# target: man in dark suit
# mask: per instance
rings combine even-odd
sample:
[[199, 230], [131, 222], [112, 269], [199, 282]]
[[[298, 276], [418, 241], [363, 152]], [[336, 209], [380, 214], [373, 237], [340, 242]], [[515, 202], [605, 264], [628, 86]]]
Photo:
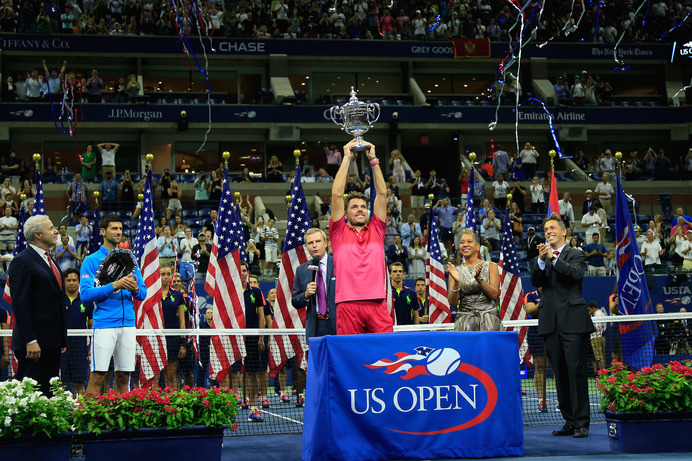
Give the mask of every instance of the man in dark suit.
[[[334, 263], [332, 255], [327, 253], [327, 241], [325, 232], [317, 228], [311, 228], [306, 231], [304, 238], [309, 254], [313, 259], [299, 266], [296, 270], [294, 281], [292, 297], [292, 306], [297, 309], [306, 309], [305, 321], [306, 329], [306, 339], [328, 335], [335, 335], [337, 331], [336, 326], [336, 316]], [[295, 406], [300, 406], [301, 400], [300, 394], [304, 391], [306, 379], [304, 370], [300, 368], [298, 361], [293, 358], [293, 366], [298, 400]], [[312, 268], [314, 259], [319, 259], [318, 268]]]
[[[305, 235], [305, 242], [311, 258], [320, 258], [319, 273], [314, 269], [307, 267], [313, 265], [311, 260], [297, 267], [294, 281], [292, 299], [292, 305], [297, 309], [306, 308], [306, 338], [336, 334], [336, 319], [335, 282], [333, 256], [327, 254], [327, 245], [325, 232], [316, 228], [310, 228]], [[323, 290], [326, 302], [325, 313], [319, 313], [317, 286], [316, 281], [320, 277], [324, 286]]]
[[543, 224], [547, 243], [541, 243], [538, 247], [539, 252], [537, 263], [532, 272], [531, 281], [532, 285], [542, 287], [542, 301], [539, 313], [538, 334], [544, 338], [545, 348], [554, 373], [559, 405], [565, 424], [561, 429], [553, 432], [554, 436], [565, 436], [572, 435], [577, 438], [588, 437], [590, 414], [588, 387], [588, 350], [589, 336], [595, 329], [588, 312], [587, 306], [582, 295], [582, 282], [586, 267], [584, 252], [578, 249], [569, 248], [565, 243], [566, 227], [561, 218], [553, 216], [545, 219]]
[[61, 353], [65, 351], [66, 343], [66, 325], [65, 310], [62, 304], [64, 285], [61, 272], [50, 255], [49, 249], [56, 244], [58, 233], [49, 218], [43, 214], [29, 217], [24, 225], [24, 230], [29, 246], [15, 257], [10, 265], [8, 276], [11, 284], [12, 306], [15, 319], [13, 330], [13, 349], [18, 361], [18, 369], [15, 377], [20, 380], [27, 376], [38, 381], [40, 390], [45, 394], [50, 395], [50, 379], [59, 375]]

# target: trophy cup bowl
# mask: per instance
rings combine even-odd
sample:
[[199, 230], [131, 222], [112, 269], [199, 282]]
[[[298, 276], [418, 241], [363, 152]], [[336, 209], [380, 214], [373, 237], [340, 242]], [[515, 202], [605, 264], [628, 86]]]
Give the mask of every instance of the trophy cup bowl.
[[363, 136], [373, 125], [378, 119], [380, 115], [380, 108], [378, 103], [366, 103], [358, 100], [356, 94], [354, 87], [352, 85], [350, 95], [350, 100], [342, 106], [334, 106], [330, 108], [330, 117], [333, 122], [341, 127], [343, 131], [349, 134], [355, 138], [357, 142], [350, 150], [358, 152], [366, 151], [367, 145], [363, 143]]

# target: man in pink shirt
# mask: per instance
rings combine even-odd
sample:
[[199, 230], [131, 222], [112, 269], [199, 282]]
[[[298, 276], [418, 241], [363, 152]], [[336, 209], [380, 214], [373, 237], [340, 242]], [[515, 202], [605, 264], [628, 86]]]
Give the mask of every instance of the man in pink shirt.
[[356, 154], [350, 150], [356, 143], [355, 138], [344, 147], [344, 158], [335, 177], [332, 190], [332, 209], [329, 227], [334, 260], [334, 268], [336, 280], [335, 299], [337, 306], [337, 334], [381, 333], [393, 331], [393, 321], [386, 306], [386, 266], [384, 248], [384, 242], [386, 211], [386, 185], [373, 144], [363, 141], [368, 147], [364, 152], [367, 156], [372, 167], [376, 194], [372, 219], [369, 218], [368, 202], [361, 192], [350, 192], [344, 200], [344, 194], [349, 166]]

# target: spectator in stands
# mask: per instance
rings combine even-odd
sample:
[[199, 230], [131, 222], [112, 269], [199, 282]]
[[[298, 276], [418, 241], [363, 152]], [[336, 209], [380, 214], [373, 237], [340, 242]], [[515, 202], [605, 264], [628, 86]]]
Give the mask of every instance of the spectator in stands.
[[318, 175], [317, 182], [320, 183], [329, 183], [333, 182], [333, 177], [330, 176], [324, 168], [320, 168], [318, 171], [319, 177]]
[[617, 262], [615, 258], [615, 252], [611, 250], [608, 254], [605, 259], [606, 269], [606, 275], [616, 275], [617, 266]]
[[197, 237], [197, 244], [193, 246], [191, 254], [197, 263], [197, 269], [195, 273], [195, 281], [203, 281], [206, 275], [208, 268], [209, 260], [212, 248], [212, 244], [208, 241], [204, 232], [200, 232]]
[[436, 170], [432, 169], [429, 174], [429, 177], [425, 184], [426, 195], [433, 194], [435, 200], [439, 200], [442, 196], [443, 191], [442, 184], [439, 177], [437, 177]]
[[235, 180], [235, 182], [242, 183], [249, 183], [254, 182], [253, 179], [250, 174], [249, 169], [248, 167], [244, 167], [242, 172]]
[[204, 223], [203, 228], [203, 232], [210, 231], [213, 233], [211, 234], [215, 233], [215, 231], [218, 219], [218, 213], [217, 209], [212, 208], [210, 212], [209, 219], [207, 219]]
[[656, 157], [654, 160], [654, 178], [658, 180], [665, 180], [670, 179], [671, 167], [672, 163], [670, 159], [666, 156], [663, 149], [658, 149]]
[[86, 181], [94, 181], [96, 172], [96, 155], [91, 144], [88, 144], [85, 151], [81, 157], [82, 173], [82, 178]]
[[117, 143], [104, 142], [97, 145], [97, 149], [98, 148], [101, 155], [101, 171], [104, 176], [110, 171], [114, 177], [116, 173], [115, 164], [115, 156], [119, 149], [120, 145]]
[[647, 241], [647, 239], [645, 235], [641, 235], [641, 227], [638, 225], [634, 225], [635, 236], [640, 253], [641, 253], [641, 248], [643, 243]]
[[6, 102], [12, 102], [17, 100], [17, 87], [12, 77], [8, 75], [6, 83], [3, 87], [2, 96], [2, 100]]
[[411, 206], [413, 209], [414, 213], [422, 214], [424, 205], [424, 201], [426, 193], [426, 187], [424, 179], [421, 176], [421, 170], [415, 170], [413, 178], [409, 182], [409, 188], [411, 192]]
[[612, 154], [611, 149], [606, 149], [603, 154], [599, 160], [599, 167], [600, 171], [605, 172], [612, 172], [616, 171], [617, 161]]
[[11, 176], [19, 175], [19, 161], [16, 156], [16, 154], [13, 150], [9, 150], [9, 157], [6, 162], [3, 162], [2, 165], [3, 174], [6, 175], [13, 175]]
[[[591, 333], [590, 340], [594, 356], [593, 366], [595, 375], [598, 371], [606, 368], [605, 349], [606, 338], [605, 337], [605, 331], [607, 327], [607, 322], [594, 322], [595, 332]], [[604, 317], [606, 316], [595, 301], [591, 301], [587, 306], [589, 313], [592, 318], [597, 317]]]
[[682, 207], [678, 207], [675, 211], [675, 215], [672, 220], [671, 222], [671, 226], [678, 224], [678, 217], [683, 217], [684, 220], [686, 224], [692, 226], [692, 217], [689, 216], [684, 213], [684, 209]]
[[596, 207], [600, 206], [600, 202], [599, 204], [593, 197], [593, 192], [590, 188], [585, 191], [585, 199], [582, 206], [582, 215], [586, 215], [589, 211], [591, 207], [591, 206], [596, 204]]
[[498, 173], [497, 180], [492, 183], [492, 189], [494, 200], [495, 207], [504, 210], [507, 205], [507, 192], [509, 188], [509, 184], [505, 180], [505, 174], [501, 173]]
[[686, 233], [687, 243], [681, 251], [684, 257], [683, 265], [682, 266], [684, 270], [692, 270], [692, 230], [688, 230]]
[[12, 216], [13, 209], [9, 206], [4, 207], [4, 214], [0, 219], [0, 251], [3, 254], [11, 253], [14, 249], [17, 235], [18, 223], [17, 218]]
[[87, 80], [85, 86], [87, 90], [87, 96], [88, 102], [93, 103], [100, 103], [102, 99], [101, 93], [104, 86], [103, 80], [98, 76], [98, 71], [95, 69], [93, 69], [91, 75]]
[[502, 145], [498, 145], [493, 157], [492, 161], [492, 165], [495, 173], [495, 177], [498, 178], [501, 173], [505, 177], [509, 174], [509, 157], [508, 153], [504, 150]]
[[487, 218], [483, 219], [482, 223], [482, 227], [485, 231], [484, 235], [488, 240], [491, 246], [491, 251], [499, 251], [501, 242], [500, 237], [500, 233], [502, 232], [502, 228], [501, 221], [495, 217], [495, 211], [491, 208], [487, 213]]
[[272, 155], [268, 163], [267, 168], [267, 182], [283, 182], [283, 177], [282, 164], [276, 155]]
[[[669, 355], [671, 347], [671, 341], [673, 338], [673, 320], [656, 320], [658, 334], [654, 342], [654, 346], [655, 354], [664, 355]], [[665, 310], [663, 304], [659, 303], [655, 307], [657, 314], [664, 314]]]
[[572, 95], [575, 106], [584, 106], [586, 101], [585, 96], [585, 87], [581, 80], [581, 76], [577, 74], [574, 78], [574, 81], [570, 89], [570, 92]]
[[140, 94], [140, 85], [135, 74], [129, 74], [128, 79], [126, 85], [126, 90], [129, 102], [132, 103], [136, 102], [138, 97]]
[[607, 174], [604, 173], [602, 176], [602, 182], [597, 185], [595, 189], [595, 193], [598, 200], [601, 206], [604, 210], [606, 214], [611, 216], [613, 215], [612, 198], [614, 195], [614, 190], [611, 184], [609, 184]]
[[529, 187], [531, 193], [532, 207], [532, 212], [535, 213], [544, 214], [546, 210], [545, 209], [545, 202], [543, 190], [543, 186], [539, 183], [539, 179], [536, 175], [532, 178], [532, 182]]
[[427, 251], [421, 244], [421, 236], [414, 236], [408, 248], [408, 270], [407, 272], [410, 278], [425, 277], [425, 264]]
[[167, 210], [169, 203], [170, 196], [169, 189], [171, 185], [171, 180], [170, 171], [167, 167], [164, 172], [159, 181], [158, 185], [161, 189], [161, 199], [164, 210]]
[[17, 193], [16, 189], [15, 187], [11, 185], [11, 178], [12, 177], [9, 176], [5, 177], [1, 187], [0, 188], [0, 196], [4, 197], [9, 193], [13, 198]]
[[512, 203], [516, 203], [522, 213], [525, 213], [525, 197], [527, 193], [526, 189], [521, 185], [519, 180], [515, 178], [514, 184], [509, 191], [512, 195]]
[[135, 202], [135, 184], [131, 177], [130, 170], [125, 170], [123, 177], [119, 184], [121, 193], [120, 196], [120, 208], [126, 210], [131, 210]]
[[410, 213], [407, 218], [407, 222], [402, 225], [401, 228], [402, 245], [406, 247], [410, 246], [412, 240], [417, 236], [420, 238], [422, 237], [422, 231], [419, 223], [415, 223], [415, 215], [412, 213]]
[[527, 253], [526, 259], [528, 272], [532, 274], [538, 252], [538, 245], [542, 242], [540, 238], [535, 234], [535, 227], [531, 226], [528, 229], [528, 236], [524, 245], [524, 249]]
[[648, 240], [641, 245], [641, 255], [644, 260], [644, 267], [646, 271], [655, 271], [661, 268], [661, 261], [660, 257], [665, 254], [666, 251], [655, 237], [655, 233], [653, 229], [648, 229], [646, 235]]
[[386, 207], [385, 231], [385, 235], [384, 242], [385, 246], [389, 246], [394, 244], [394, 236], [400, 236], [399, 227], [400, 219], [394, 216], [393, 217], [392, 208]]
[[[2, 202], [0, 202], [0, 209], [4, 210], [8, 207], [12, 210], [12, 214], [16, 219], [19, 215], [19, 208], [16, 201], [14, 196], [9, 192], [7, 192]], [[27, 202], [31, 199], [25, 199]]]
[[66, 191], [66, 195], [70, 204], [70, 211], [72, 216], [81, 214], [86, 211], [87, 201], [87, 194], [89, 191], [88, 185], [82, 181], [81, 173], [75, 173], [74, 181], [69, 184]]
[[107, 171], [105, 175], [105, 180], [100, 184], [101, 200], [101, 205], [102, 209], [107, 210], [113, 210], [116, 208], [117, 196], [117, 192], [120, 191], [120, 185], [113, 179], [113, 175], [111, 171]]
[[392, 264], [397, 262], [402, 264], [405, 273], [408, 271], [408, 263], [409, 253], [408, 248], [403, 246], [401, 236], [397, 235], [392, 236], [393, 244], [386, 246], [387, 263], [389, 267]]
[[563, 199], [558, 201], [558, 205], [560, 210], [560, 214], [567, 227], [573, 228], [575, 223], [575, 218], [574, 211], [573, 207], [571, 203], [571, 197], [570, 193], [566, 192], [563, 195]]
[[76, 267], [76, 263], [80, 260], [78, 255], [74, 246], [69, 244], [70, 237], [66, 235], [62, 235], [61, 240], [61, 244], [56, 247], [53, 255], [56, 260], [61, 271], [65, 272], [67, 269]]
[[681, 269], [686, 255], [682, 252], [687, 248], [687, 240], [686, 235], [687, 229], [682, 225], [674, 226], [675, 231], [671, 231], [671, 235], [667, 240], [672, 257], [672, 261], [675, 267]]
[[512, 232], [515, 242], [518, 246], [521, 242], [521, 238], [524, 230], [523, 225], [523, 220], [522, 213], [518, 206], [516, 202], [513, 201], [510, 206], [509, 215], [512, 225]]
[[573, 105], [572, 95], [571, 95], [568, 82], [562, 76], [558, 76], [556, 82], [554, 86], [554, 90], [559, 106], [569, 106]]
[[168, 225], [163, 225], [163, 235], [157, 238], [157, 243], [159, 254], [159, 259], [162, 267], [172, 265], [175, 259], [177, 251], [176, 245], [177, 247], [175, 236], [171, 232], [171, 227]]
[[604, 258], [608, 253], [604, 245], [600, 243], [600, 234], [594, 233], [592, 236], [592, 242], [586, 245], [583, 249], [588, 265], [588, 271], [589, 275], [606, 275], [605, 263]]
[[524, 148], [520, 151], [519, 156], [522, 162], [522, 166], [523, 174], [525, 178], [532, 178], [535, 176], [537, 165], [537, 160], [539, 155], [536, 149], [528, 142], [526, 142]]
[[40, 92], [43, 82], [42, 76], [39, 76], [37, 71], [33, 70], [30, 74], [27, 74], [27, 78], [25, 82], [26, 92], [27, 99], [31, 102], [40, 102], [41, 98], [41, 92]]
[[675, 226], [674, 224], [671, 229], [670, 234], [671, 237], [675, 234], [678, 229], [679, 228], [683, 228], [685, 232], [690, 229], [692, 228], [692, 223], [688, 222], [685, 217], [681, 215], [677, 215], [675, 222]]
[[216, 170], [212, 170], [210, 174], [211, 178], [209, 182], [209, 204], [212, 209], [218, 209], [221, 198], [222, 190], [222, 181], [218, 174]]
[[451, 205], [448, 198], [444, 198], [436, 203], [434, 207], [434, 213], [439, 221], [439, 238], [444, 245], [449, 255], [451, 255], [452, 249], [452, 244], [454, 240], [454, 236], [452, 230], [455, 218], [460, 209]]
[[264, 277], [271, 277], [273, 274], [278, 256], [278, 250], [279, 232], [274, 226], [275, 222], [275, 218], [271, 218], [267, 221], [267, 225], [262, 229], [261, 240], [263, 242], [265, 251], [265, 265], [263, 273]]
[[83, 259], [87, 254], [93, 228], [89, 223], [89, 221], [85, 214], [81, 214], [78, 222], [75, 227], [76, 239], [76, 248], [79, 259]]
[[301, 178], [301, 183], [315, 183], [316, 181], [315, 182], [314, 172], [312, 167], [308, 167], [305, 169], [305, 173]]
[[211, 183], [207, 178], [207, 176], [204, 172], [200, 172], [198, 176], [193, 184], [195, 191], [195, 201], [196, 209], [199, 210], [205, 207], [208, 203], [210, 195]]
[[[63, 61], [63, 65], [59, 72], [48, 70], [45, 59], [43, 59], [42, 62], [43, 67], [46, 77], [47, 89], [49, 90], [50, 96], [52, 101], [59, 102], [62, 100], [62, 76], [65, 71], [67, 60]], [[72, 33], [72, 28], [70, 23], [69, 33]], [[63, 26], [65, 23], [63, 20]]]
[[185, 231], [187, 228], [180, 215], [175, 215], [173, 223], [171, 227], [171, 232], [176, 238], [181, 239], [185, 237]]
[[581, 220], [581, 224], [585, 229], [586, 241], [590, 241], [592, 235], [599, 233], [599, 229], [603, 224], [600, 218], [596, 213], [598, 208], [596, 205], [592, 204], [587, 213], [583, 215]]
[[181, 254], [179, 265], [179, 272], [184, 283], [186, 284], [195, 276], [195, 264], [193, 260], [193, 248], [199, 244], [197, 238], [193, 237], [191, 228], [186, 228], [184, 232], [184, 238], [179, 243], [179, 251]]
[[181, 202], [182, 192], [178, 183], [176, 179], [172, 179], [170, 183], [170, 187], [168, 189], [168, 206], [166, 212], [166, 218], [168, 221], [171, 217], [171, 215], [179, 216], [182, 212], [182, 207]]
[[578, 238], [575, 236], [574, 236], [569, 239], [569, 243], [568, 244], [570, 248], [574, 248], [580, 250], [580, 251], [584, 251], [580, 243]]

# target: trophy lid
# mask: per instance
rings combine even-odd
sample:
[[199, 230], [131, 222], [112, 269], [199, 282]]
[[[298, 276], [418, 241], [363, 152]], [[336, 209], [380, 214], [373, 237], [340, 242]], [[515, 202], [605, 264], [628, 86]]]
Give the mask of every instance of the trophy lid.
[[351, 86], [350, 98], [348, 102], [344, 105], [347, 106], [358, 106], [366, 104], [362, 101], [358, 100], [357, 95], [357, 93], [354, 87], [355, 86]]

